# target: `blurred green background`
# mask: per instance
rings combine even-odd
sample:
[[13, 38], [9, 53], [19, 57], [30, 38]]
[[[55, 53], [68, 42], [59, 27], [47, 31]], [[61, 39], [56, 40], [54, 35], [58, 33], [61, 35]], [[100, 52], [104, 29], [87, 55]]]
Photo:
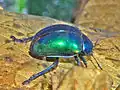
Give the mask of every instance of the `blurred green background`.
[[73, 15], [77, 5], [77, 0], [0, 0], [0, 4], [4, 9], [8, 11], [22, 13], [26, 14], [30, 14], [42, 16], [46, 16], [54, 18], [60, 20], [71, 22], [73, 18]]

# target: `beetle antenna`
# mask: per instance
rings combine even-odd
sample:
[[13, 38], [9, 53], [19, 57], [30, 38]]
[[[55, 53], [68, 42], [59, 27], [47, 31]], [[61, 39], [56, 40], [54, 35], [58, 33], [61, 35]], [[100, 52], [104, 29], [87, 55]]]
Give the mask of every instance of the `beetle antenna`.
[[101, 70], [103, 70], [101, 66], [98, 62], [97, 59], [92, 55], [94, 54], [90, 55], [94, 58], [98, 66]]
[[97, 67], [91, 59], [90, 60], [94, 66], [96, 69]]
[[97, 39], [94, 44], [93, 47], [97, 47], [96, 46], [98, 43], [99, 39]]

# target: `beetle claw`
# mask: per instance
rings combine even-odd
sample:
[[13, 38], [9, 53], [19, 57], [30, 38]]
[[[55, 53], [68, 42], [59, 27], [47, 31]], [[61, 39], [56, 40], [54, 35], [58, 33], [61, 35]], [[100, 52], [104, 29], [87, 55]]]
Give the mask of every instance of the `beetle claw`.
[[30, 80], [25, 80], [22, 84], [22, 85], [26, 85], [30, 83]]

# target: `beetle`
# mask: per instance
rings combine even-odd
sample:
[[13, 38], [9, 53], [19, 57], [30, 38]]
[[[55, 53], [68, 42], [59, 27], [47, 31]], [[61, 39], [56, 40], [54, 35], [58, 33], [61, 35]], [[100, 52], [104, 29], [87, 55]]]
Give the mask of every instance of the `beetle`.
[[[68, 58], [73, 57], [75, 58], [75, 62], [76, 60], [78, 66], [80, 66], [80, 60], [82, 60], [86, 68], [87, 66], [87, 62], [83, 56], [92, 55], [93, 45], [93, 44], [90, 39], [77, 28], [77, 27], [65, 24], [56, 24], [54, 25], [48, 26], [42, 29], [33, 36], [27, 38], [19, 39], [14, 36], [9, 37], [15, 42], [26, 43], [30, 41], [32, 41], [30, 46], [29, 53], [32, 57], [39, 59], [39, 58], [44, 57], [53, 59], [53, 58], [55, 59], [54, 63], [44, 70], [33, 75], [28, 79], [23, 82], [22, 84], [25, 85], [30, 83], [30, 82], [38, 77], [43, 75], [54, 69], [58, 66], [60, 56], [61, 57]], [[98, 63], [97, 61], [97, 63], [101, 70], [102, 69]]]

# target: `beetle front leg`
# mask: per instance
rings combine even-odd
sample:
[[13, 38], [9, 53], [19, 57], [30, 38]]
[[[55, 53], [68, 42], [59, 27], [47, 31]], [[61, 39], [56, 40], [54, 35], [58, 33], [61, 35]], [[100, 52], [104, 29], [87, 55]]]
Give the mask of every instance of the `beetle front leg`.
[[13, 42], [26, 43], [32, 40], [33, 38], [33, 36], [27, 38], [19, 39], [14, 36], [10, 36], [10, 38], [11, 38]]
[[83, 62], [85, 66], [86, 67], [87, 67], [87, 63], [86, 59], [82, 56], [79, 55], [79, 57]]
[[47, 73], [56, 68], [59, 62], [59, 59], [58, 61], [59, 58], [56, 58], [56, 61], [51, 65], [49, 67], [42, 71], [37, 73], [37, 74], [32, 75], [29, 79], [26, 80], [21, 84], [25, 85], [29, 84], [31, 81], [39, 77], [40, 76], [41, 76]]

